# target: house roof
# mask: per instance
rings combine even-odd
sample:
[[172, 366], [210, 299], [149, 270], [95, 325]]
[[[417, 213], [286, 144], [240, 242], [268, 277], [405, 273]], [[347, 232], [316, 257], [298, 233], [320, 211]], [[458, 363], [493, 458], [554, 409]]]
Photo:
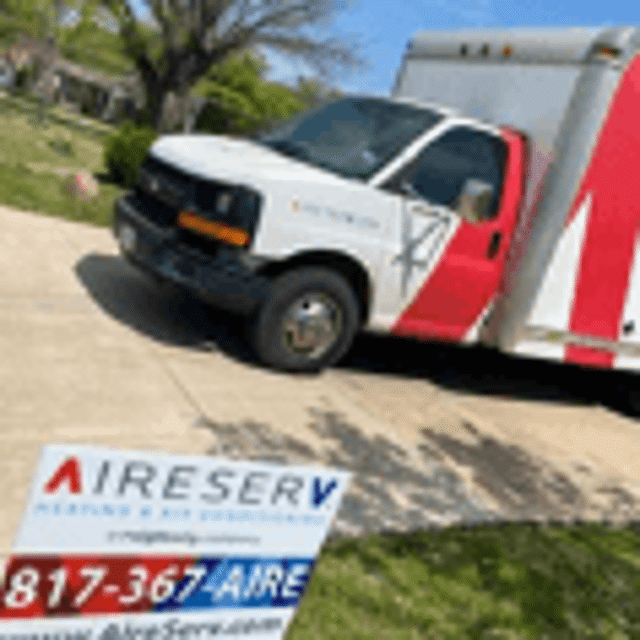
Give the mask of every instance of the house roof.
[[80, 80], [91, 83], [104, 88], [112, 88], [123, 83], [122, 78], [111, 77], [96, 71], [88, 69], [83, 66], [61, 58], [55, 65], [55, 71]]

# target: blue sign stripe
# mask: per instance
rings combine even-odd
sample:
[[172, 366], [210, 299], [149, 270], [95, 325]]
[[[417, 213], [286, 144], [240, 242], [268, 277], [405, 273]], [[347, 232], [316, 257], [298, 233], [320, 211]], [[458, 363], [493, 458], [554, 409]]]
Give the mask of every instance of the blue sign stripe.
[[195, 562], [199, 579], [189, 576], [178, 584], [171, 598], [155, 606], [154, 610], [159, 612], [193, 610], [207, 610], [219, 608], [272, 607], [287, 607], [296, 606], [305, 590], [314, 564], [314, 558], [202, 558]]

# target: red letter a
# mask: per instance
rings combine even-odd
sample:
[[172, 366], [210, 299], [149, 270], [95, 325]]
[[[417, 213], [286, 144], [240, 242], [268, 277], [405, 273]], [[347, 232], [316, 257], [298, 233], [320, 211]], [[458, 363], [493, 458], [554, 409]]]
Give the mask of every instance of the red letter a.
[[49, 480], [44, 487], [44, 493], [54, 493], [64, 482], [69, 481], [69, 492], [78, 494], [82, 492], [81, 486], [80, 467], [77, 458], [71, 457], [62, 464], [60, 466]]

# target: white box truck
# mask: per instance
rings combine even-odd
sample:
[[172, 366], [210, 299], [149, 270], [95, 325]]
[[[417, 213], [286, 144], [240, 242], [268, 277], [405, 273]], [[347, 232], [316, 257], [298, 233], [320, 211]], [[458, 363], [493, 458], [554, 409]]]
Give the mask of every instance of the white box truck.
[[116, 204], [114, 228], [124, 255], [147, 272], [182, 285], [209, 303], [246, 314], [255, 351], [262, 362], [284, 370], [310, 371], [329, 366], [343, 357], [359, 329], [430, 340], [486, 345], [509, 354], [545, 358], [596, 368], [640, 369], [640, 276], [638, 230], [640, 219], [640, 28], [481, 30], [417, 34], [408, 45], [391, 98], [347, 96], [307, 112], [255, 141], [205, 135], [170, 135], [157, 139], [142, 167], [137, 187]]

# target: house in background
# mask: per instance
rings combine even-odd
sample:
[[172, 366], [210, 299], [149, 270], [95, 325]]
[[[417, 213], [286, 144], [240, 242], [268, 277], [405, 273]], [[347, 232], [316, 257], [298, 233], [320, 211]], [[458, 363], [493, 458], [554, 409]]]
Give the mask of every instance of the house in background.
[[5, 51], [4, 58], [5, 62], [12, 67], [16, 78], [21, 71], [29, 71], [24, 90], [33, 91], [43, 72], [60, 59], [60, 54], [51, 41], [40, 41], [27, 35], [23, 34], [18, 41], [12, 45]]
[[[42, 97], [48, 104], [56, 104], [66, 109], [115, 124], [127, 119], [134, 119], [145, 105], [145, 95], [136, 72], [118, 77], [112, 77], [64, 59], [51, 40], [43, 42], [24, 34], [18, 42], [10, 46], [5, 52], [4, 60], [0, 54], [0, 89], [12, 90], [16, 88], [16, 82], [22, 71], [28, 71], [25, 85], [18, 88]], [[170, 94], [167, 99], [161, 130], [193, 132], [197, 120], [205, 108], [212, 105], [217, 106], [216, 101], [195, 95], [181, 96]]]
[[5, 52], [5, 56], [17, 69], [35, 64], [39, 61], [52, 60], [51, 56], [57, 58], [59, 54], [51, 42], [43, 42], [25, 34], [22, 34], [17, 42], [8, 47]]
[[113, 78], [65, 60], [61, 60], [53, 67], [52, 72], [56, 78], [54, 92], [54, 102], [66, 108], [109, 122], [116, 122], [128, 117], [133, 117], [141, 107], [141, 99], [136, 90], [136, 84], [132, 77]]
[[42, 42], [24, 34], [18, 42], [10, 46], [0, 58], [0, 89], [15, 89], [17, 79], [22, 71], [27, 73], [26, 82], [21, 88], [28, 92], [38, 94], [49, 104], [57, 104], [67, 109], [111, 122], [118, 122], [125, 118], [133, 118], [142, 106], [144, 99], [134, 74], [116, 78], [110, 77], [64, 59], [51, 42]]

